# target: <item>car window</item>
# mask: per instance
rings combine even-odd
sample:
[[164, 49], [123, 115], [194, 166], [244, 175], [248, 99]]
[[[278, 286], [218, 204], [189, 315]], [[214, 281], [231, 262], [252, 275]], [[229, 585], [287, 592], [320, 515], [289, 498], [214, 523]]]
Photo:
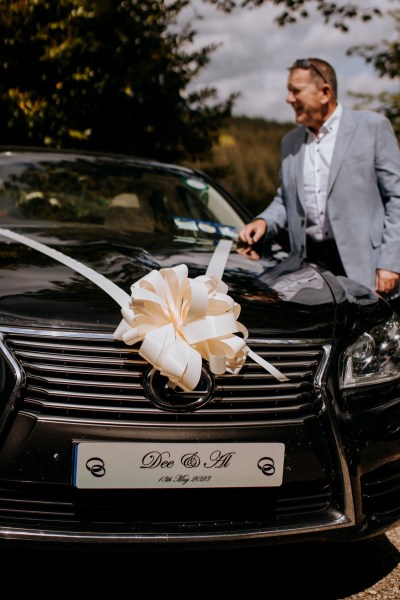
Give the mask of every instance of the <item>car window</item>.
[[73, 160], [42, 160], [35, 162], [11, 160], [0, 163], [0, 226], [12, 223], [33, 222], [75, 225], [98, 225], [117, 231], [165, 232], [177, 235], [214, 236], [236, 238], [237, 232], [243, 225], [243, 221], [227, 200], [206, 180], [189, 172], [175, 172], [156, 166], [136, 166], [122, 161], [92, 160], [80, 158]]

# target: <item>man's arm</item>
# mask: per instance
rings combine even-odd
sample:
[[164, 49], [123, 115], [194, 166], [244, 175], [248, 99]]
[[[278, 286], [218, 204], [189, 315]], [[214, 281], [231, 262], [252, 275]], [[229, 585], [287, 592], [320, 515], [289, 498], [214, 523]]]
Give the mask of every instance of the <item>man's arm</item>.
[[400, 153], [397, 140], [390, 122], [385, 118], [378, 128], [376, 147], [375, 167], [380, 190], [384, 201], [385, 213], [381, 251], [376, 272], [376, 291], [381, 292], [390, 292], [396, 287], [400, 278]]
[[282, 193], [282, 189], [280, 186], [274, 199], [270, 205], [252, 221], [246, 225], [244, 227], [239, 234], [239, 243], [237, 249], [239, 253], [253, 260], [260, 260], [260, 254], [254, 249], [254, 245], [261, 240], [264, 235], [267, 239], [271, 239], [275, 237], [278, 231], [286, 227], [286, 208]]

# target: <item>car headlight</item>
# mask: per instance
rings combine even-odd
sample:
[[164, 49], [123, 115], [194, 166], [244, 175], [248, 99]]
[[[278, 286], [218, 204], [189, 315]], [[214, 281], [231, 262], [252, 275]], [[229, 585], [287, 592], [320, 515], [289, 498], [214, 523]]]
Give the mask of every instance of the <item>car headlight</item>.
[[384, 324], [377, 326], [359, 336], [345, 351], [343, 357], [341, 384], [342, 389], [390, 381], [400, 377], [400, 322], [398, 318], [392, 318]]

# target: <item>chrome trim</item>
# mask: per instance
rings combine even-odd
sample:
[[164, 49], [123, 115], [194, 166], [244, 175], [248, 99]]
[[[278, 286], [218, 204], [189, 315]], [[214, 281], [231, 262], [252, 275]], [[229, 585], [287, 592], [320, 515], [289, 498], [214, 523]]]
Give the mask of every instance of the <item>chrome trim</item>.
[[[99, 413], [103, 412], [108, 413], [132, 413], [132, 407], [118, 407], [106, 405], [97, 405], [94, 407]], [[241, 409], [241, 414], [245, 415], [258, 414], [272, 414], [276, 413], [276, 407], [266, 407], [264, 408], [245, 408]], [[48, 402], [43, 400], [29, 399], [29, 403], [39, 406], [57, 409], [65, 408], [65, 404], [54, 402]], [[139, 414], [159, 414], [159, 409], [154, 407], [146, 408], [136, 407], [135, 412]], [[303, 409], [307, 408], [307, 403], [296, 407], [284, 407], [279, 409], [282, 414], [292, 412], [299, 412]], [[201, 412], [206, 415], [226, 415], [227, 411], [224, 409], [214, 409], [210, 412], [205, 409]], [[75, 410], [85, 412], [87, 409], [78, 404], [71, 403], [67, 404], [70, 410]], [[83, 418], [80, 422], [86, 422]], [[182, 427], [182, 422], [179, 423]], [[30, 412], [25, 410], [23, 412]]]
[[[36, 381], [33, 386], [36, 389], [42, 389], [40, 384], [44, 382], [44, 383], [48, 383], [59, 384], [65, 383], [65, 380], [61, 378], [51, 377], [39, 375], [32, 375], [31, 378]], [[68, 379], [68, 386], [74, 386], [89, 387], [91, 384], [86, 381], [77, 379]], [[119, 382], [118, 387], [122, 389], [133, 390], [137, 389], [141, 389], [140, 385], [136, 383], [127, 383]], [[98, 385], [102, 388], [115, 387], [115, 384], [107, 381], [103, 381], [99, 380]], [[73, 394], [77, 393], [71, 392]]]
[[[97, 418], [98, 419], [89, 418], [85, 419], [74, 417], [60, 417], [42, 416], [25, 409], [19, 411], [19, 415], [25, 415], [38, 421], [43, 423], [47, 422], [51, 423], [84, 425], [91, 425], [96, 426], [103, 425], [109, 428], [118, 427], [118, 428], [135, 427], [151, 429], [156, 429], [168, 427], [168, 430], [176, 429], [181, 430], [185, 427], [194, 427], [204, 429], [216, 429], [220, 430], [221, 427], [232, 427], [232, 421], [228, 420], [223, 421], [221, 420], [215, 423], [211, 422], [191, 422], [189, 417], [192, 413], [187, 413], [188, 419], [185, 423], [180, 422], [175, 424], [168, 421], [146, 422], [130, 420], [125, 420], [122, 422]], [[234, 429], [267, 426], [264, 422], [250, 420], [243, 422], [238, 421], [234, 423]], [[273, 424], [277, 426], [304, 423], [304, 418], [298, 418], [284, 419], [274, 419]]]
[[134, 542], [138, 544], [158, 544], [163, 543], [174, 544], [190, 543], [199, 544], [220, 542], [229, 544], [236, 542], [261, 541], [268, 538], [287, 537], [294, 535], [304, 535], [327, 531], [327, 532], [351, 526], [353, 524], [343, 515], [327, 523], [312, 521], [305, 526], [291, 526], [281, 529], [275, 526], [257, 530], [228, 532], [183, 534], [169, 533], [165, 534], [139, 533], [134, 534], [124, 533], [95, 533], [72, 531], [35, 530], [0, 527], [0, 539], [27, 541], [38, 541], [84, 543], [109, 543], [122, 544]]
[[342, 442], [340, 436], [335, 413], [332, 406], [327, 402], [325, 386], [327, 371], [327, 367], [332, 349], [332, 345], [323, 345], [324, 357], [321, 361], [316, 373], [315, 381], [316, 391], [320, 395], [324, 409], [330, 414], [330, 421], [338, 458], [340, 463], [340, 472], [342, 479], [342, 487], [344, 495], [344, 516], [349, 519], [349, 524], [354, 525], [355, 521], [355, 516], [354, 503], [350, 476], [346, 458], [344, 452], [344, 447]]
[[94, 333], [81, 330], [71, 331], [65, 331], [65, 329], [41, 329], [18, 327], [10, 327], [0, 326], [0, 332], [9, 333], [44, 336], [51, 337], [85, 338], [92, 339], [105, 339], [107, 340], [114, 339], [112, 333]]
[[356, 390], [360, 387], [371, 386], [379, 384], [384, 384], [398, 380], [400, 380], [400, 373], [395, 375], [387, 376], [382, 378], [378, 380], [372, 380], [354, 383], [350, 383], [344, 384], [343, 381], [343, 376], [341, 375], [339, 379], [340, 390], [348, 390], [352, 391]]
[[209, 403], [214, 395], [215, 387], [215, 380], [207, 364], [202, 364], [198, 386], [192, 390], [181, 391], [172, 390], [165, 386], [165, 378], [162, 377], [159, 370], [154, 367], [149, 367], [143, 378], [143, 388], [144, 396], [150, 401], [152, 405], [166, 412], [183, 413], [193, 412], [201, 408]]
[[[52, 358], [56, 360], [61, 360], [64, 362], [77, 362], [78, 359], [82, 359], [78, 362], [82, 362], [86, 364], [93, 365], [104, 364], [104, 360], [100, 357], [95, 357], [89, 358], [83, 355], [81, 357], [77, 355], [70, 355], [72, 356], [65, 355], [53, 354]], [[18, 355], [24, 358], [31, 358], [48, 359], [48, 355], [44, 353], [38, 352], [33, 352], [27, 351], [17, 350]], [[138, 364], [138, 361], [123, 360], [115, 358], [109, 358], [108, 361], [112, 364], [119, 365], [130, 364], [131, 362], [134, 364]], [[144, 364], [145, 362], [143, 359], [139, 364]]]
[[10, 412], [13, 408], [23, 381], [23, 373], [18, 363], [12, 354], [5, 345], [3, 336], [0, 332], [0, 351], [8, 362], [15, 375], [15, 384], [10, 396], [5, 403], [4, 409], [0, 404], [0, 432], [1, 432], [8, 417]]
[[[96, 375], [114, 375], [115, 371], [107, 369], [100, 368], [94, 367], [96, 368], [90, 369], [90, 372]], [[118, 372], [120, 376], [121, 375], [126, 376], [130, 376], [134, 377], [139, 375], [139, 371], [132, 371], [120, 369]], [[78, 367], [69, 366], [68, 370], [71, 373], [76, 373], [81, 374], [85, 373], [89, 370]], [[34, 367], [38, 371], [48, 371], [48, 366], [44, 366], [40, 364], [25, 363], [30, 367]], [[51, 365], [52, 370], [55, 372], [59, 371], [64, 373], [66, 368], [58, 365]], [[42, 376], [38, 375], [37, 377], [39, 378]], [[126, 364], [127, 361], [122, 361]]]
[[[0, 325], [0, 332], [9, 333], [55, 337], [78, 338], [113, 340], [114, 338], [112, 333], [103, 332], [101, 333], [93, 333], [86, 330], [67, 331], [64, 329], [40, 329], [21, 327], [6, 327]], [[272, 344], [286, 346], [297, 344], [310, 345], [321, 345], [333, 343], [330, 338], [286, 338], [282, 339], [278, 338], [248, 338], [249, 344]]]

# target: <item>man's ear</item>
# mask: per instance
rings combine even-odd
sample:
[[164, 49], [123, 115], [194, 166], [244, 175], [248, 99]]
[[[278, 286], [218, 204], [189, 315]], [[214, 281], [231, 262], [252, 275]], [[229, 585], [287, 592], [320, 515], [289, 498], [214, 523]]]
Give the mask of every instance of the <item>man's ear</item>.
[[329, 84], [324, 84], [321, 89], [322, 95], [322, 96], [321, 102], [324, 104], [328, 104], [332, 99], [332, 92], [331, 88]]

